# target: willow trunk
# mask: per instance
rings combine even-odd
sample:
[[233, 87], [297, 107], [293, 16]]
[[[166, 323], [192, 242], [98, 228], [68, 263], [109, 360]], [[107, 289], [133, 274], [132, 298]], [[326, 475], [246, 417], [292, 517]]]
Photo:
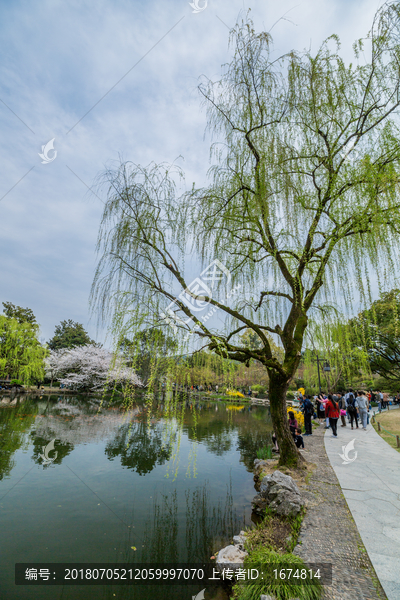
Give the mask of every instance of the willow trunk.
[[272, 423], [277, 440], [280, 454], [279, 465], [284, 465], [288, 467], [297, 467], [305, 461], [296, 447], [294, 440], [289, 428], [286, 403], [286, 394], [288, 386], [287, 380], [278, 374], [271, 372], [269, 375], [269, 392], [270, 408]]

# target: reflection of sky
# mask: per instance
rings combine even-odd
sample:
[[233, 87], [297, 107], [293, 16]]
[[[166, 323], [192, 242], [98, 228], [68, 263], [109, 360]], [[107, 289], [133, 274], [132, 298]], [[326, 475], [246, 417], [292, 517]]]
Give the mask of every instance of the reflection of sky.
[[[253, 419], [251, 412], [230, 415], [224, 410], [204, 409], [198, 413], [197, 438], [190, 425], [193, 414], [187, 410], [178, 448], [174, 446], [170, 460], [154, 466], [145, 476], [120, 461], [126, 446], [122, 444], [120, 453], [109, 459], [109, 447], [113, 445], [118, 449], [118, 436], [127, 425], [121, 414], [108, 410], [94, 418], [87, 404], [74, 402], [68, 412], [68, 402], [49, 404], [40, 402], [41, 415], [32, 426], [33, 438], [26, 431], [25, 442], [48, 436], [60, 435], [55, 444], [73, 443], [73, 449], [64, 456], [61, 463], [43, 467], [39, 461], [32, 463], [34, 446], [30, 442], [14, 454], [15, 465], [10, 477], [0, 483], [0, 526], [3, 550], [0, 568], [0, 596], [12, 600], [54, 600], [62, 590], [36, 588], [38, 596], [30, 589], [18, 588], [18, 596], [12, 583], [14, 562], [39, 561], [70, 562], [111, 562], [168, 560], [176, 550], [179, 560], [202, 560], [226, 543], [243, 527], [243, 519], [250, 523], [250, 503], [254, 493], [253, 474], [243, 466], [239, 450], [241, 430], [267, 428], [267, 423]], [[70, 588], [62, 599], [98, 599], [94, 588], [85, 588], [85, 592]], [[164, 420], [152, 419], [152, 436]], [[218, 439], [230, 441], [221, 451], [217, 443]], [[172, 430], [178, 432], [177, 420], [172, 420]], [[132, 412], [133, 419], [138, 418], [138, 412]]]
[[[204, 184], [209, 163], [209, 137], [202, 139], [207, 117], [200, 107], [196, 86], [201, 73], [215, 79], [221, 72], [220, 65], [228, 61], [228, 27], [233, 26], [240, 11], [249, 7], [257, 30], [269, 30], [280, 17], [286, 17], [273, 27], [277, 56], [291, 49], [316, 48], [329, 34], [338, 33], [342, 40], [342, 55], [349, 57], [353, 41], [368, 31], [378, 4], [375, 0], [305, 0], [300, 3], [288, 1], [209, 0], [206, 11], [194, 15], [187, 0], [114, 2], [110, 0], [99, 0], [95, 6], [86, 2], [2, 1], [0, 8], [0, 48], [2, 57], [0, 87], [1, 162], [4, 174], [0, 186], [0, 199], [34, 166], [33, 170], [1, 201], [1, 223], [0, 251], [2, 258], [0, 285], [0, 298], [33, 308], [47, 340], [61, 319], [72, 318], [88, 326], [92, 337], [96, 336], [94, 323], [88, 323], [87, 301], [95, 264], [95, 245], [102, 204], [88, 189], [105, 164], [121, 155], [126, 159], [146, 165], [151, 161], [171, 162], [181, 155], [178, 162], [186, 172], [188, 186]], [[42, 165], [38, 155], [42, 145], [53, 139], [58, 154], [53, 163]], [[146, 57], [67, 135], [67, 131], [148, 52]], [[190, 282], [201, 270], [197, 262], [188, 257], [187, 277]], [[175, 25], [173, 30], [160, 40]]]

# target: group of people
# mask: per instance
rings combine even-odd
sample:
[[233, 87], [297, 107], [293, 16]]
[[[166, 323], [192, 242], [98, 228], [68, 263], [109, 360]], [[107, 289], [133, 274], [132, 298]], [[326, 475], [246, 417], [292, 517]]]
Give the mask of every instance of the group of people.
[[337, 437], [337, 424], [340, 417], [342, 428], [347, 426], [346, 417], [352, 429], [359, 428], [359, 420], [364, 431], [369, 423], [370, 395], [363, 391], [356, 392], [350, 389], [346, 393], [342, 392], [326, 395], [321, 393], [314, 398], [316, 406], [316, 416], [321, 424], [325, 418], [325, 428], [331, 428], [332, 432], [332, 437]]
[[[362, 429], [366, 431], [369, 420], [369, 413], [372, 401], [377, 401], [380, 407], [385, 408], [389, 402], [388, 394], [382, 394], [382, 398], [379, 396], [380, 392], [373, 392], [367, 393], [361, 390], [357, 392], [351, 389], [346, 392], [338, 392], [334, 394], [327, 394], [321, 393], [313, 397], [309, 395], [299, 397], [300, 409], [304, 415], [305, 437], [312, 435], [312, 419], [318, 419], [321, 425], [325, 420], [325, 429], [331, 429], [333, 439], [338, 437], [337, 430], [339, 418], [342, 427], [346, 427], [349, 422], [352, 430], [359, 427], [359, 422]], [[304, 449], [304, 442], [301, 428], [298, 424], [293, 411], [288, 412], [288, 424], [296, 445], [300, 449]], [[279, 452], [276, 436], [273, 432], [272, 438], [274, 445], [273, 452]], [[400, 394], [398, 394], [396, 401], [400, 403]]]

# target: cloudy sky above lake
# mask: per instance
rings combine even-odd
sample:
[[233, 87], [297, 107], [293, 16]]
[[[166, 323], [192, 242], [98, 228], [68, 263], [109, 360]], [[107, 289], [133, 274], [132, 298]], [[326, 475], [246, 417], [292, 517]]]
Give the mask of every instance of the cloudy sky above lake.
[[[96, 262], [95, 246], [103, 204], [89, 189], [98, 174], [119, 157], [144, 165], [150, 162], [171, 162], [181, 155], [179, 163], [184, 169], [188, 186], [205, 184], [209, 161], [209, 138], [204, 136], [206, 122], [196, 87], [201, 74], [218, 79], [222, 63], [229, 61], [228, 35], [240, 12], [249, 8], [257, 30], [272, 30], [277, 56], [291, 49], [318, 48], [323, 39], [335, 32], [341, 37], [343, 57], [351, 58], [352, 41], [366, 35], [376, 9], [383, 3], [370, 0], [263, 0], [248, 2], [237, 0], [208, 0], [206, 9], [194, 14], [187, 0], [74, 1], [46, 0], [35, 2], [15, 0], [0, 4], [0, 70], [0, 145], [2, 172], [0, 183], [0, 300], [32, 308], [41, 326], [41, 335], [48, 340], [61, 320], [71, 318], [82, 323], [96, 338], [96, 321], [89, 313], [88, 299]], [[42, 146], [53, 138], [57, 156], [52, 163], [42, 164], [39, 155]], [[204, 7], [204, 0], [198, 0], [199, 7]]]

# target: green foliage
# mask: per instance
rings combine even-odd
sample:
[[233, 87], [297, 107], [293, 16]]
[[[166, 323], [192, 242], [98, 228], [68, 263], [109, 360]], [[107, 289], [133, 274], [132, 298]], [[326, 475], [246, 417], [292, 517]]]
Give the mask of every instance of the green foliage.
[[252, 391], [258, 392], [260, 394], [265, 394], [266, 390], [267, 392], [267, 387], [262, 385], [256, 384], [255, 384], [251, 386]]
[[272, 450], [271, 446], [263, 446], [263, 447], [257, 450], [256, 455], [257, 453], [257, 458], [262, 460], [271, 459], [272, 459]]
[[379, 299], [371, 303], [370, 307], [364, 310], [356, 317], [350, 320], [347, 326], [352, 343], [363, 348], [367, 354], [371, 371], [387, 381], [386, 387], [390, 381], [399, 382], [400, 378], [400, 289], [393, 289], [390, 291], [381, 293]]
[[42, 380], [44, 373], [44, 359], [47, 353], [46, 348], [41, 345], [38, 339], [39, 329], [37, 325], [32, 325], [28, 322], [19, 323], [18, 320], [0, 315], [0, 378], [7, 378], [7, 376], [21, 381], [26, 384], [36, 380]]
[[10, 380], [10, 382], [11, 387], [13, 385], [23, 385], [23, 382], [21, 380], [17, 379], [14, 379]]
[[83, 346], [96, 343], [92, 340], [91, 340], [88, 334], [85, 330], [82, 324], [73, 321], [72, 319], [61, 321], [60, 325], [56, 326], [54, 336], [48, 341], [48, 347], [52, 350], [56, 350], [64, 348], [73, 348], [79, 346]]
[[[264, 573], [264, 580], [260, 577], [256, 580], [248, 580], [244, 583], [234, 585], [234, 600], [259, 600], [262, 594], [269, 595], [278, 600], [288, 600], [294, 598], [301, 600], [317, 600], [322, 597], [323, 590], [323, 586], [315, 579], [311, 582], [307, 571], [307, 583], [300, 583], [301, 579], [292, 579], [290, 584], [284, 580], [279, 579], [279, 573], [282, 568], [293, 569], [293, 570], [306, 568], [302, 559], [290, 553], [281, 554], [262, 546], [252, 552], [245, 560], [244, 565], [246, 569], [257, 568]], [[274, 569], [278, 569], [278, 580], [275, 578]]]
[[17, 320], [19, 324], [26, 323], [33, 325], [37, 324], [35, 315], [31, 309], [27, 308], [23, 308], [15, 305], [10, 302], [2, 302], [4, 308], [3, 311], [5, 315], [9, 318], [13, 318]]

